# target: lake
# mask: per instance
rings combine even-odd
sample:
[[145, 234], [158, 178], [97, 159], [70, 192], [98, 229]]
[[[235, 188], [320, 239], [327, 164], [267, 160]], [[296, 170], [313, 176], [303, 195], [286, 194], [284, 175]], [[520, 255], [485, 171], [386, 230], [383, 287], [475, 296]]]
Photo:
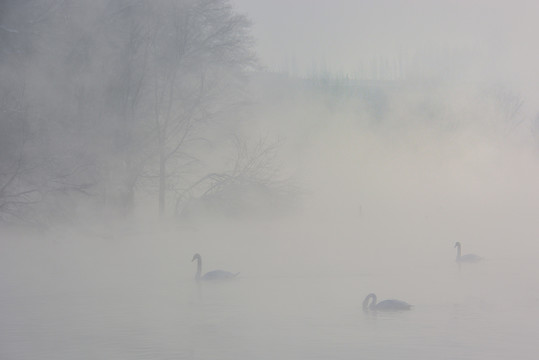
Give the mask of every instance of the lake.
[[[243, 267], [238, 278], [226, 283], [196, 283], [193, 278], [195, 266], [189, 262], [192, 252], [184, 253], [184, 264], [177, 268], [167, 266], [178, 254], [160, 257], [163, 253], [146, 249], [123, 251], [125, 244], [117, 244], [116, 251], [100, 252], [100, 245], [79, 246], [74, 244], [26, 246], [11, 240], [1, 254], [0, 301], [0, 359], [7, 359], [359, 359], [536, 359], [539, 346], [539, 284], [532, 259], [486, 259], [481, 263], [458, 267], [450, 256], [442, 261], [407, 264], [386, 270], [382, 267], [349, 273], [310, 273], [309, 268], [298, 275], [283, 271], [251, 273]], [[411, 311], [390, 313], [364, 313], [360, 307], [364, 297], [374, 291], [380, 299], [397, 298], [415, 305]]]

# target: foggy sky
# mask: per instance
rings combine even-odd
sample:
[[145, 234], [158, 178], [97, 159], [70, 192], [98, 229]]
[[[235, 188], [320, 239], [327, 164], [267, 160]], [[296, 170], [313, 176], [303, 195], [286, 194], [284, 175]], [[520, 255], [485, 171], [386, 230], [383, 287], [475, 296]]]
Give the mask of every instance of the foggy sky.
[[[539, 4], [533, 1], [508, 2], [504, 1], [410, 1], [396, 0], [366, 1], [344, 0], [331, 1], [315, 0], [276, 1], [254, 0], [235, 0], [238, 11], [245, 13], [253, 22], [253, 32], [257, 42], [257, 51], [262, 63], [269, 69], [308, 75], [317, 69], [324, 68], [334, 73], [353, 76], [357, 74], [362, 63], [367, 63], [374, 57], [406, 57], [411, 59], [422, 58], [423, 65], [430, 60], [424, 55], [442, 53], [445, 61], [457, 63], [459, 71], [463, 77], [480, 80], [509, 81], [530, 85], [537, 81], [537, 72], [533, 70], [539, 59], [539, 50], [535, 44], [535, 39], [539, 26], [535, 20]], [[438, 64], [442, 69], [448, 64]]]

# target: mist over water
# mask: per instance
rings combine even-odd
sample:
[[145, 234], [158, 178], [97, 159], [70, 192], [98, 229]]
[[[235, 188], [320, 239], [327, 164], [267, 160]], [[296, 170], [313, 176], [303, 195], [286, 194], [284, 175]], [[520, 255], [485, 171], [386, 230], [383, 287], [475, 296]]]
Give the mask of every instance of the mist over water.
[[[490, 258], [479, 264], [458, 267], [454, 262], [451, 244], [444, 240], [446, 252], [418, 246], [418, 242], [408, 241], [407, 246], [369, 245], [357, 239], [334, 239], [324, 248], [320, 245], [330, 234], [307, 234], [288, 224], [287, 230], [260, 231], [266, 224], [258, 224], [256, 228], [223, 226], [219, 230], [220, 237], [207, 231], [196, 233], [187, 231], [151, 237], [149, 233], [139, 233], [140, 239], [112, 239], [99, 243], [94, 239], [55, 239], [45, 243], [11, 241], [2, 253], [2, 357], [19, 359], [44, 358], [60, 359], [105, 357], [122, 358], [226, 358], [356, 358], [360, 356], [375, 358], [500, 358], [518, 354], [519, 358], [533, 359], [539, 289], [533, 272], [534, 262], [524, 255], [519, 258]], [[196, 283], [193, 278], [196, 266], [189, 262], [194, 250], [203, 252], [204, 269], [220, 268], [241, 272], [239, 278], [229, 283]], [[373, 291], [381, 298], [397, 297], [415, 305], [412, 311], [401, 313], [362, 313], [361, 302], [366, 294]], [[228, 249], [215, 253], [219, 241], [225, 242]], [[417, 230], [415, 236], [431, 237], [434, 233]], [[426, 256], [440, 257], [435, 261]]]
[[[252, 18], [262, 70], [250, 70], [246, 92], [250, 96], [247, 107], [195, 133], [206, 140], [186, 148], [190, 155], [168, 175], [166, 216], [157, 216], [156, 163], [149, 165], [135, 186], [132, 213], [119, 215], [95, 197], [86, 203], [80, 194], [58, 198], [55, 206], [74, 216], [40, 226], [23, 226], [2, 222], [0, 233], [0, 359], [524, 359], [536, 359], [539, 309], [538, 254], [539, 155], [537, 145], [537, 91], [528, 65], [535, 54], [525, 30], [532, 27], [527, 13], [515, 31], [505, 30], [516, 23], [518, 9], [495, 6], [491, 16], [473, 21], [482, 8], [481, 1], [470, 7], [448, 3], [427, 6], [427, 16], [412, 11], [426, 2], [416, 2], [410, 8], [398, 1], [370, 7], [339, 1], [335, 7], [320, 2], [309, 11], [292, 6], [277, 22], [269, 3], [237, 1], [233, 5]], [[278, 189], [268, 194], [244, 188], [214, 203], [198, 193], [187, 201], [177, 195], [206, 174], [237, 176], [222, 169], [253, 159], [246, 155], [254, 144], [273, 161], [260, 156], [260, 172], [250, 178]], [[414, 305], [409, 312], [363, 312], [361, 304], [370, 292], [380, 300], [399, 299]], [[218, 269], [240, 274], [232, 282], [195, 282], [196, 262], [190, 261], [196, 252], [202, 255], [202, 273]], [[98, 184], [107, 196], [120, 183], [112, 170], [130, 162], [112, 161], [107, 167], [113, 186]], [[456, 241], [462, 242], [462, 254], [478, 253], [482, 262], [456, 264]], [[315, 47], [313, 28], [326, 8], [326, 33]], [[88, 150], [110, 160], [107, 148], [89, 141]], [[0, 16], [0, 34], [14, 34], [15, 25]], [[351, 35], [372, 29], [372, 37], [357, 36], [357, 47], [346, 48]], [[6, 167], [0, 167], [0, 216], [3, 202]], [[390, 66], [403, 45], [402, 72]], [[283, 46], [279, 54], [267, 29], [274, 29]], [[236, 135], [239, 156], [226, 145], [232, 132]], [[78, 139], [58, 137], [56, 144], [70, 148]], [[61, 102], [52, 92], [42, 97], [32, 88], [33, 97]], [[383, 11], [385, 6], [402, 10], [403, 18]], [[498, 45], [506, 53], [500, 61], [491, 56]], [[360, 26], [349, 19], [355, 11], [365, 22]], [[431, 48], [432, 37], [442, 36], [438, 50]], [[475, 52], [467, 51], [488, 38], [489, 42]], [[151, 103], [144, 103], [141, 119], [148, 115]], [[10, 68], [2, 57], [1, 75]], [[460, 20], [464, 29], [449, 32]], [[522, 2], [517, 5], [533, 10], [534, 5]], [[317, 57], [324, 43], [328, 53]], [[12, 143], [1, 137], [3, 149]], [[495, 19], [506, 27], [495, 28]], [[373, 67], [362, 65], [375, 59]]]

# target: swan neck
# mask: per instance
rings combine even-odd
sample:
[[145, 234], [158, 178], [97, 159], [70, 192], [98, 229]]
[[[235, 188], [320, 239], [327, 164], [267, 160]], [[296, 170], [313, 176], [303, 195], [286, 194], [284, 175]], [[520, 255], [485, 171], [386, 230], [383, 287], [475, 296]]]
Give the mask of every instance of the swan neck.
[[[377, 298], [375, 294], [371, 293], [364, 299], [362, 306], [364, 311], [371, 309], [372, 309], [376, 306]], [[371, 298], [373, 300], [371, 304], [369, 306], [369, 302]]]
[[197, 271], [195, 277], [196, 280], [199, 280], [201, 276], [202, 268], [202, 262], [200, 257], [198, 257], [196, 258], [197, 262]]
[[457, 259], [458, 261], [461, 257], [461, 245], [459, 244], [457, 244]]

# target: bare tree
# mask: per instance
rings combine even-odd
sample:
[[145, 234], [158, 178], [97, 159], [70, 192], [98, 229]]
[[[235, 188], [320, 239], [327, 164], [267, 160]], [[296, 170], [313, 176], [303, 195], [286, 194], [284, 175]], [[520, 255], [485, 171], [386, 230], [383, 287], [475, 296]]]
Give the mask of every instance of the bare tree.
[[[24, 88], [19, 84], [11, 82], [9, 86], [0, 87], [0, 219], [5, 221], [30, 222], [43, 222], [33, 209], [37, 206], [42, 205], [45, 197], [53, 192], [85, 192], [91, 185], [88, 180], [78, 178], [80, 170], [84, 165], [80, 162], [68, 164], [65, 159], [46, 151], [46, 147], [42, 147], [39, 140], [44, 134], [36, 130], [36, 124], [28, 105], [29, 100]], [[3, 74], [3, 82], [9, 82], [9, 77]]]
[[233, 142], [235, 156], [229, 168], [222, 172], [215, 172], [207, 174], [179, 193], [176, 203], [176, 215], [181, 216], [189, 216], [190, 212], [196, 212], [196, 207], [202, 207], [206, 211], [231, 214], [241, 214], [261, 212], [265, 210], [282, 210], [292, 205], [299, 195], [299, 190], [290, 179], [282, 175], [277, 159], [277, 154], [282, 144], [281, 140], [271, 141], [263, 136], [252, 144], [247, 139], [235, 136]]
[[[0, 95], [2, 104], [2, 147], [8, 149], [0, 160], [0, 187], [3, 196], [25, 195], [29, 206], [29, 195], [19, 179], [33, 179], [35, 194], [76, 191], [100, 198], [105, 205], [127, 210], [134, 206], [134, 197], [138, 185], [157, 184], [159, 209], [164, 214], [166, 196], [180, 171], [197, 157], [193, 144], [200, 140], [211, 141], [204, 131], [218, 119], [231, 118], [241, 101], [245, 70], [254, 63], [249, 32], [249, 23], [244, 16], [236, 14], [228, 0], [99, 0], [88, 2], [70, 0], [8, 1], [0, 15]], [[14, 89], [27, 89], [18, 95], [25, 107], [24, 121], [10, 121], [21, 111], [7, 113], [18, 106], [6, 94]], [[11, 73], [25, 74], [8, 83], [3, 76]], [[16, 131], [24, 133], [26, 137], [14, 136]], [[9, 124], [25, 125], [24, 129]]]
[[201, 137], [200, 129], [239, 104], [238, 89], [246, 68], [253, 64], [253, 58], [249, 33], [249, 23], [245, 17], [234, 13], [229, 1], [221, 0], [188, 1], [160, 1], [151, 6], [155, 18], [151, 23], [149, 52], [150, 56], [149, 85], [149, 104], [153, 110], [152, 119], [153, 123], [149, 127], [149, 135], [155, 139], [154, 144], [158, 167], [157, 171], [159, 214], [164, 214], [167, 188], [168, 168], [181, 166], [192, 159], [188, 145]]
[[39, 200], [39, 189], [32, 184], [27, 182], [27, 175], [32, 170], [27, 160], [26, 148], [27, 138], [29, 133], [25, 115], [27, 113], [18, 98], [22, 94], [14, 93], [3, 88], [3, 93], [0, 99], [0, 153], [2, 154], [0, 158], [0, 219], [5, 220], [17, 219], [22, 218], [29, 205], [33, 204]]
[[522, 106], [524, 105], [524, 101], [521, 96], [521, 95], [502, 85], [496, 85], [488, 88], [485, 92], [487, 97], [493, 101], [497, 111], [500, 115], [500, 125], [504, 133], [508, 133], [512, 131], [522, 123], [524, 119], [521, 115]]

